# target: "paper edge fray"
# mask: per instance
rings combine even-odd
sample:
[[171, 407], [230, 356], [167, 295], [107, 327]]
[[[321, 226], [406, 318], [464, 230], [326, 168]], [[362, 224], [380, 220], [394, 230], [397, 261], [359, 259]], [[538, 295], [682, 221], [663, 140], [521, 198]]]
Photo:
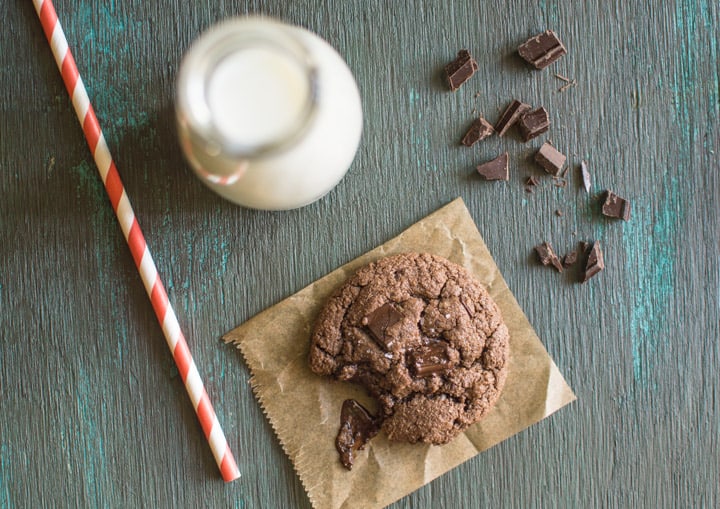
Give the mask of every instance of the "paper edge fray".
[[[288, 446], [283, 439], [277, 429], [274, 420], [268, 412], [265, 402], [265, 398], [260, 395], [257, 384], [257, 376], [254, 371], [250, 366], [247, 355], [243, 348], [243, 344], [241, 338], [231, 338], [229, 335], [234, 329], [220, 337], [226, 344], [231, 343], [240, 351], [246, 366], [251, 374], [249, 382], [252, 391], [260, 407], [264, 417], [270, 425], [286, 457], [301, 483], [303, 490], [308, 498], [313, 508], [317, 507], [316, 502], [311, 496], [310, 487], [306, 480], [296, 466], [296, 462], [291, 454]], [[260, 316], [264, 311], [255, 316]]]

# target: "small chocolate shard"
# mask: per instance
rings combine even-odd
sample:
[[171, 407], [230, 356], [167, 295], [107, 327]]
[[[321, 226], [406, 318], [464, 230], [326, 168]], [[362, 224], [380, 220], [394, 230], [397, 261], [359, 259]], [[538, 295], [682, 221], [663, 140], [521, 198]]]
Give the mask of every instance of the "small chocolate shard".
[[581, 161], [580, 167], [583, 185], [584, 189], [585, 189], [586, 193], [590, 194], [591, 184], [591, 177], [586, 161]]
[[341, 413], [341, 422], [339, 431], [336, 440], [336, 448], [340, 456], [340, 460], [344, 467], [351, 470], [354, 463], [355, 453], [359, 450], [363, 450], [368, 441], [376, 435], [380, 429], [380, 419], [371, 415], [368, 410], [355, 400], [349, 399], [343, 402]]
[[561, 209], [557, 209], [556, 208], [555, 213], [558, 217], [562, 217], [564, 214]]
[[463, 49], [458, 52], [457, 58], [453, 61], [446, 65], [444, 69], [447, 82], [451, 90], [455, 91], [473, 75], [477, 71], [478, 67], [477, 63], [467, 49]]
[[599, 241], [595, 241], [590, 248], [587, 260], [581, 281], [584, 283], [596, 275], [605, 268], [603, 254], [601, 250]]
[[555, 176], [559, 176], [566, 162], [566, 156], [560, 152], [549, 142], [545, 142], [535, 155], [534, 159], [538, 164], [544, 168], [547, 173]]
[[518, 100], [513, 100], [505, 110], [495, 125], [495, 130], [501, 138], [507, 131], [511, 127], [527, 112], [531, 109], [531, 106]]
[[523, 59], [532, 65], [537, 69], [543, 69], [559, 59], [568, 52], [554, 31], [548, 30], [529, 39], [518, 48], [518, 52]]
[[408, 355], [412, 372], [417, 377], [426, 377], [436, 373], [441, 373], [454, 367], [447, 354], [447, 346], [443, 343], [439, 341], [420, 347], [412, 352]]
[[476, 143], [490, 136], [494, 133], [493, 127], [487, 120], [480, 116], [472, 124], [460, 142], [464, 145], [470, 147]]
[[568, 268], [572, 266], [576, 263], [578, 256], [577, 250], [573, 250], [566, 254], [565, 255], [562, 260], [562, 264], [564, 268]]
[[605, 194], [605, 199], [602, 208], [602, 213], [608, 217], [622, 219], [626, 221], [630, 220], [630, 203], [626, 200], [620, 197], [608, 189]]
[[518, 122], [519, 129], [524, 142], [527, 142], [536, 137], [548, 131], [550, 126], [550, 122], [548, 112], [542, 106], [532, 111], [525, 113]]
[[537, 186], [539, 183], [535, 176], [528, 176], [525, 182], [526, 186]]
[[367, 327], [376, 340], [387, 348], [389, 347], [386, 335], [386, 329], [400, 321], [405, 316], [400, 312], [390, 303], [386, 303], [371, 313], [363, 320], [363, 324]]
[[539, 258], [542, 265], [546, 266], [551, 265], [559, 272], [563, 272], [563, 268], [562, 264], [560, 260], [555, 253], [550, 243], [549, 242], [545, 242], [539, 245], [534, 248]]
[[557, 177], [553, 177], [553, 184], [557, 187], [561, 188], [565, 188], [567, 186], [567, 182], [565, 179]]
[[477, 171], [484, 179], [489, 181], [496, 180], [509, 180], [508, 159], [508, 153], [506, 152], [494, 159], [481, 164], [476, 167]]

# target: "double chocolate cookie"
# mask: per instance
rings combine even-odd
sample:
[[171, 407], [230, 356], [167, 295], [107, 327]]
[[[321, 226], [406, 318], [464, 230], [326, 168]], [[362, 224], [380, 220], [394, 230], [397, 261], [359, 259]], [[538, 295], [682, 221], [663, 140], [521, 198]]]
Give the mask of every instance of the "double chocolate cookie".
[[498, 399], [505, 381], [509, 355], [509, 335], [498, 308], [482, 285], [464, 268], [441, 257], [428, 254], [406, 253], [379, 260], [362, 268], [331, 297], [321, 312], [312, 335], [309, 363], [314, 373], [361, 384], [379, 402], [381, 426], [391, 440], [444, 444], [485, 415]]

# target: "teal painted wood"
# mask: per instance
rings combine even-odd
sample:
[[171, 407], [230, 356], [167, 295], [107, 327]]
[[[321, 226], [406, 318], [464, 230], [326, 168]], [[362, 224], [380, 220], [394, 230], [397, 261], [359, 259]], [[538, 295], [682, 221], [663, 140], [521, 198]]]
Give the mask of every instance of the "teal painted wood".
[[[717, 507], [718, 462], [720, 295], [718, 256], [720, 170], [718, 4], [712, 1], [630, 2], [509, 1], [499, 7], [483, 2], [230, 2], [196, 3], [57, 0], [56, 6], [130, 196], [244, 477], [239, 482], [223, 485], [103, 191], [30, 1], [0, 6], [5, 25], [0, 34], [0, 397], [0, 507], [310, 507], [306, 496], [250, 392], [247, 371], [237, 351], [219, 342], [222, 333], [390, 237], [458, 195], [464, 198], [511, 289], [579, 398], [578, 402], [421, 489], [393, 507]], [[276, 213], [245, 210], [219, 200], [192, 177], [177, 148], [172, 113], [173, 82], [181, 54], [202, 29], [232, 14], [263, 13], [306, 26], [329, 40], [347, 60], [359, 82], [365, 110], [365, 134], [354, 166], [338, 188], [320, 202], [296, 211]], [[489, 139], [468, 150], [457, 143], [476, 110], [492, 120], [513, 96], [549, 109], [553, 125], [549, 135], [524, 145], [515, 136]], [[534, 263], [531, 246], [549, 239], [561, 253], [588, 238], [601, 240], [608, 268], [593, 281], [581, 286]], [[522, 190], [525, 176], [542, 173], [530, 162], [533, 151], [550, 137], [574, 166], [587, 159], [594, 179], [590, 198], [573, 181], [564, 189], [545, 181], [532, 196]], [[557, 30], [570, 53], [544, 72], [531, 71], [513, 53], [515, 46], [546, 27]], [[439, 69], [465, 46], [479, 62], [479, 73], [455, 94], [444, 90]], [[632, 220], [626, 224], [599, 215], [597, 192], [610, 187], [633, 202]], [[507, 149], [511, 155], [510, 182], [487, 184], [473, 176], [473, 166]], [[561, 92], [554, 72], [576, 79], [577, 86]]]

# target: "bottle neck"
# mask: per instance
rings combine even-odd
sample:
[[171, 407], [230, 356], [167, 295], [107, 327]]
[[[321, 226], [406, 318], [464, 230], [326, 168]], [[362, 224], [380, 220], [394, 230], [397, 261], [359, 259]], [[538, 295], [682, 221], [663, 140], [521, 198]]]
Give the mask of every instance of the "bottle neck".
[[309, 127], [316, 111], [318, 90], [316, 67], [309, 53], [290, 28], [274, 21], [253, 18], [227, 22], [201, 37], [184, 58], [179, 75], [177, 105], [179, 118], [195, 144], [199, 144], [205, 157], [250, 160], [282, 152], [295, 144], [302, 138]]

